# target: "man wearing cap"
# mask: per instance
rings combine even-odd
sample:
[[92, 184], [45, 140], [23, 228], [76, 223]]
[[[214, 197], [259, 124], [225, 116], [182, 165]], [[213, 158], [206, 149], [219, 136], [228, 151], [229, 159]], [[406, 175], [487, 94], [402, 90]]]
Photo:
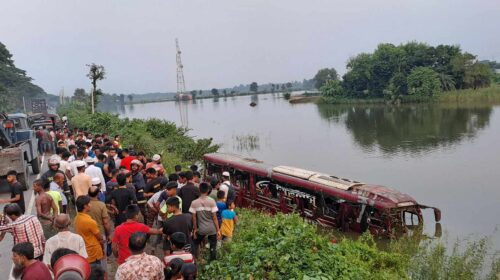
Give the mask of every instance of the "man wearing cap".
[[221, 185], [220, 186], [220, 190], [225, 192], [225, 199], [227, 199], [228, 192], [229, 190], [229, 186], [231, 185], [230, 180], [230, 174], [228, 171], [224, 171], [222, 174], [222, 181], [223, 181]]
[[146, 206], [147, 200], [144, 195], [144, 190], [146, 185], [144, 179], [144, 178], [140, 170], [142, 168], [142, 164], [139, 160], [135, 159], [131, 162], [130, 169], [131, 167], [132, 179], [132, 184], [134, 185], [136, 193], [137, 203], [140, 209], [141, 213], [142, 214], [144, 223], [146, 223]]
[[[45, 182], [52, 182], [54, 181], [54, 177], [56, 173], [61, 173], [59, 174], [66, 175], [60, 169], [59, 171], [60, 165], [59, 159], [58, 159], [54, 157], [50, 157], [48, 161], [48, 165], [49, 169], [42, 175], [40, 179], [41, 179]], [[64, 176], [63, 189], [64, 190], [68, 189], [68, 184], [65, 177]]]
[[98, 182], [101, 192], [105, 192], [106, 190], [105, 182], [104, 177], [102, 171], [99, 167], [95, 166], [96, 159], [91, 157], [89, 157], [84, 160], [87, 164], [87, 166], [85, 170], [85, 173], [94, 179], [98, 179], [95, 181]]
[[152, 158], [152, 162], [147, 163], [146, 165], [146, 169], [150, 168], [154, 168], [157, 172], [159, 176], [162, 176], [164, 173], [164, 168], [161, 162], [161, 157], [159, 154], [155, 154]]
[[87, 195], [89, 189], [92, 185], [92, 179], [89, 175], [85, 174], [85, 162], [78, 160], [75, 165], [77, 169], [78, 173], [78, 174], [71, 179], [72, 186], [74, 191], [75, 201], [79, 196], [86, 195]]
[[60, 248], [65, 248], [73, 250], [86, 259], [88, 257], [84, 241], [80, 235], [70, 232], [69, 228], [71, 221], [69, 215], [65, 214], [61, 214], [56, 217], [54, 221], [54, 227], [58, 230], [57, 234], [47, 240], [45, 246], [45, 252], [43, 258], [43, 262], [49, 266], [53, 252]]

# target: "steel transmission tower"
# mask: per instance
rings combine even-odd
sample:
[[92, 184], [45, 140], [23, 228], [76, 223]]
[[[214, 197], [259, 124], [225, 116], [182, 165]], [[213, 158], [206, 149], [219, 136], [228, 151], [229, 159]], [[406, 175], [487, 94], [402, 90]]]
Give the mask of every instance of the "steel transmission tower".
[[183, 127], [188, 128], [188, 122], [187, 103], [181, 101], [185, 100], [189, 100], [192, 98], [190, 94], [186, 92], [185, 81], [183, 71], [183, 65], [181, 59], [181, 51], [179, 45], [177, 37], [175, 41], [176, 43], [176, 53], [177, 75], [177, 93], [176, 98], [179, 102], [179, 108], [181, 123]]
[[175, 41], [176, 43], [176, 52], [177, 74], [177, 92], [178, 98], [179, 98], [183, 97], [181, 96], [186, 93], [184, 76], [183, 71], [183, 67], [181, 59], [181, 51], [179, 45], [177, 37]]

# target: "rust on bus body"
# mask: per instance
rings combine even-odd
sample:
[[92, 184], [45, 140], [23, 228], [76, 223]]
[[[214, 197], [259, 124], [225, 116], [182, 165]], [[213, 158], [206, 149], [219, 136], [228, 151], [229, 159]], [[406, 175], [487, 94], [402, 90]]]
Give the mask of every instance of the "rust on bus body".
[[344, 231], [362, 232], [369, 230], [372, 234], [391, 238], [417, 229], [421, 230], [423, 225], [422, 209], [430, 208], [434, 210], [435, 220], [439, 222], [441, 215], [439, 209], [419, 204], [410, 196], [393, 189], [383, 186], [369, 184], [298, 168], [285, 166], [273, 166], [258, 160], [243, 157], [238, 155], [221, 153], [204, 154], [205, 174], [220, 178], [223, 171], [229, 171], [231, 175], [231, 181], [238, 191], [236, 202], [240, 207], [251, 207], [263, 209], [273, 213], [280, 212], [288, 213], [296, 212], [313, 222], [329, 227], [334, 227]]

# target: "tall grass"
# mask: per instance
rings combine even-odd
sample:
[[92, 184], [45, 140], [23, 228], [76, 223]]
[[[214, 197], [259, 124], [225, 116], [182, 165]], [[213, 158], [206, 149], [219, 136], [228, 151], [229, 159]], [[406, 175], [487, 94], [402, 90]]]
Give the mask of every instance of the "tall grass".
[[481, 103], [496, 104], [500, 104], [500, 85], [492, 85], [491, 87], [483, 88], [475, 89], [477, 90], [472, 89], [458, 90], [443, 92], [437, 95], [437, 101], [444, 103]]

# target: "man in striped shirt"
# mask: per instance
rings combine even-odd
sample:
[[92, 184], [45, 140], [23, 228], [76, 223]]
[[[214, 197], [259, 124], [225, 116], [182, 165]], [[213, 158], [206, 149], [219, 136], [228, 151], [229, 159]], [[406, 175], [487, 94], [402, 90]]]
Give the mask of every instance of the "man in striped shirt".
[[36, 216], [32, 215], [23, 215], [20, 206], [14, 203], [4, 206], [4, 213], [12, 222], [0, 226], [0, 241], [2, 241], [6, 233], [8, 232], [12, 234], [14, 241], [14, 245], [23, 242], [29, 242], [33, 244], [34, 250], [34, 257], [38, 260], [42, 260], [44, 251], [45, 239], [42, 227]]

